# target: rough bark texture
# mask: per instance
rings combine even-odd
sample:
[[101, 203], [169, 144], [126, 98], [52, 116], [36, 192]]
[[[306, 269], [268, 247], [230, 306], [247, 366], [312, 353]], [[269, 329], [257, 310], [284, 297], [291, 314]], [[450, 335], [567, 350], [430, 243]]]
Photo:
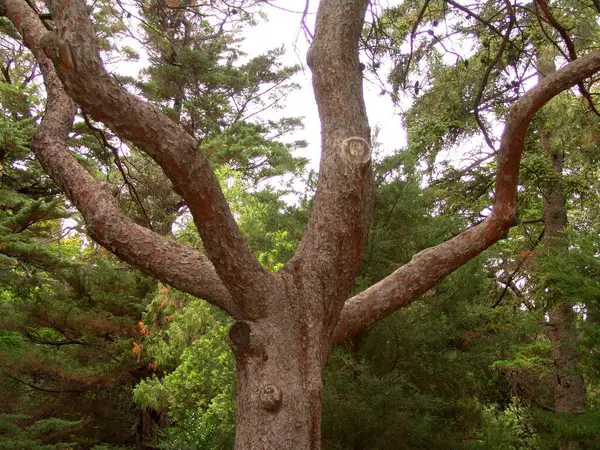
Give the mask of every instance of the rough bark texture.
[[[577, 341], [578, 333], [576, 325], [576, 317], [570, 299], [559, 299], [553, 298], [549, 311], [550, 321], [550, 329], [549, 336], [552, 347], [552, 359], [554, 366], [554, 376], [555, 412], [560, 413], [578, 414], [585, 412], [586, 400], [585, 382], [579, 366], [580, 360], [577, 350]], [[567, 224], [566, 203], [564, 191], [560, 182], [550, 182], [544, 189], [544, 218], [545, 232], [544, 239], [546, 246], [566, 249], [568, 245], [565, 233]], [[544, 149], [551, 160], [553, 172], [562, 179], [563, 167], [563, 156], [559, 150], [551, 148], [547, 133], [542, 133], [540, 137]], [[576, 441], [568, 441], [560, 445], [560, 450], [574, 450], [580, 447]], [[551, 292], [553, 287], [549, 286]]]
[[[556, 298], [550, 298], [551, 305], [549, 309], [550, 327], [549, 337], [552, 345], [552, 359], [555, 371], [554, 376], [555, 412], [560, 413], [578, 414], [585, 412], [586, 400], [585, 382], [579, 366], [580, 359], [577, 350], [577, 339], [576, 316], [573, 310], [572, 299]], [[540, 143], [543, 151], [547, 154], [554, 177], [550, 178], [543, 187], [544, 221], [544, 243], [547, 247], [566, 250], [569, 246], [566, 234], [567, 222], [566, 199], [562, 183], [563, 177], [563, 149], [555, 148], [551, 143], [549, 131], [544, 129], [540, 133]], [[574, 450], [580, 447], [576, 441], [568, 441], [559, 446], [561, 450]], [[542, 66], [548, 68], [545, 74], [539, 73], [540, 78], [547, 76], [555, 70], [552, 62], [545, 61]], [[552, 285], [548, 287], [552, 296]]]
[[498, 156], [498, 170], [495, 189], [495, 198], [492, 212], [485, 221], [444, 243], [416, 254], [409, 262], [378, 283], [346, 301], [334, 334], [334, 342], [339, 343], [385, 317], [393, 311], [406, 305], [465, 263], [501, 238], [516, 221], [516, 193], [519, 165], [526, 133], [531, 120], [536, 112], [553, 97], [600, 70], [600, 52], [594, 52], [571, 63], [547, 77], [516, 102], [508, 114]]
[[137, 146], [154, 159], [172, 182], [175, 189], [186, 201], [202, 239], [208, 257], [240, 308], [251, 318], [264, 316], [272, 275], [261, 266], [245, 244], [210, 165], [198, 148], [198, 142], [170, 119], [120, 86], [105, 70], [100, 59], [88, 8], [83, 0], [61, 1], [49, 1], [52, 18], [60, 34], [57, 38], [72, 57], [72, 64], [63, 64], [60, 57], [54, 59], [55, 68], [68, 94], [83, 109], [95, 119], [103, 122], [123, 139]]
[[312, 285], [311, 289], [319, 290], [326, 299], [325, 311], [328, 323], [333, 326], [356, 277], [360, 270], [373, 200], [373, 177], [371, 163], [370, 134], [362, 92], [362, 73], [359, 66], [358, 45], [367, 4], [366, 0], [345, 1], [341, 0], [321, 1], [317, 16], [315, 37], [308, 54], [308, 63], [313, 74], [313, 85], [321, 123], [321, 155], [320, 173], [312, 214], [305, 234], [295, 255], [284, 270]]
[[[251, 338], [241, 340], [246, 344], [244, 350], [232, 340], [237, 363], [237, 418], [236, 447], [240, 449], [320, 449], [321, 377], [331, 346], [331, 335], [340, 312], [359, 270], [366, 239], [373, 196], [373, 188], [369, 131], [362, 93], [362, 78], [358, 58], [358, 44], [367, 2], [363, 0], [352, 1], [334, 0], [322, 2], [318, 12], [315, 37], [307, 58], [313, 73], [313, 84], [322, 126], [322, 158], [316, 198], [308, 228], [295, 256], [277, 276], [284, 282], [277, 296], [277, 307], [268, 318], [244, 325], [238, 323], [237, 331]], [[281, 404], [271, 400], [273, 396], [280, 397]]]
[[[526, 130], [535, 112], [553, 96], [600, 70], [600, 52], [583, 57], [548, 77], [514, 106], [507, 120], [499, 157], [499, 168], [494, 209], [486, 221], [443, 244], [420, 253], [387, 278], [350, 300], [345, 300], [360, 269], [373, 200], [373, 183], [369, 129], [364, 105], [357, 47], [368, 0], [321, 0], [314, 39], [308, 58], [322, 126], [322, 160], [313, 213], [297, 253], [277, 275], [266, 272], [246, 247], [208, 162], [197, 149], [197, 142], [178, 125], [118, 85], [104, 70], [95, 43], [95, 33], [84, 0], [50, 0], [50, 9], [59, 34], [48, 34], [26, 0], [0, 0], [0, 10], [12, 21], [42, 67], [48, 95], [47, 112], [32, 146], [45, 169], [82, 213], [93, 238], [121, 258], [173, 286], [210, 301], [237, 319], [229, 335], [237, 366], [237, 420], [236, 449], [320, 449], [321, 375], [332, 345], [354, 335], [409, 302], [502, 237], [515, 221], [515, 201], [518, 168]], [[100, 184], [67, 153], [67, 138], [74, 112], [72, 100], [97, 120], [105, 122], [119, 136], [149, 154], [158, 163], [189, 206], [207, 252], [207, 257], [136, 225], [120, 212]]]
[[[555, 408], [557, 413], [581, 413], [585, 411], [586, 395], [584, 380], [579, 367], [579, 357], [576, 346], [578, 332], [576, 326], [576, 317], [570, 299], [558, 299], [558, 302], [551, 307], [549, 312], [551, 324], [551, 330], [549, 334], [552, 345], [552, 357], [555, 369]], [[567, 224], [566, 201], [561, 183], [549, 183], [544, 190], [544, 218], [545, 232], [544, 239], [546, 246], [565, 249], [568, 245], [565, 232]], [[562, 178], [563, 170], [563, 156], [560, 151], [551, 148], [547, 133], [542, 133], [540, 137], [542, 144], [551, 161], [553, 172]], [[569, 445], [567, 448], [576, 448]]]
[[204, 255], [198, 251], [172, 241], [136, 224], [121, 212], [110, 193], [100, 181], [94, 179], [75, 159], [67, 150], [67, 140], [75, 112], [75, 104], [65, 92], [50, 60], [37, 44], [46, 32], [36, 15], [26, 3], [8, 0], [5, 4], [8, 17], [15, 17], [14, 23], [22, 30], [25, 42], [33, 52], [40, 65], [47, 93], [46, 113], [30, 146], [45, 170], [60, 187], [83, 215], [90, 235], [97, 241], [125, 261], [136, 266], [160, 280], [191, 294], [204, 298], [236, 317], [240, 314], [229, 293], [216, 274], [213, 267]]
[[263, 320], [249, 322], [236, 322], [229, 334], [236, 360], [237, 370], [237, 416], [236, 449], [320, 449], [322, 373], [329, 352], [330, 344], [323, 322], [323, 311], [315, 308], [315, 301], [323, 300], [317, 292], [315, 297], [296, 285], [291, 277], [286, 277], [285, 287], [280, 291], [282, 301], [286, 306], [281, 308], [278, 314]]

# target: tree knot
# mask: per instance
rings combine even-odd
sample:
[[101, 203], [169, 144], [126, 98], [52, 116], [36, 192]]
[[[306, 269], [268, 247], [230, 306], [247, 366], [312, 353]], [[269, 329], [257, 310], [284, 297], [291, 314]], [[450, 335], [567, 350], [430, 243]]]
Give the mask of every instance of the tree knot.
[[39, 46], [54, 63], [56, 65], [65, 70], [71, 70], [74, 66], [72, 52], [69, 43], [62, 39], [53, 31], [49, 31], [42, 36], [39, 42]]
[[232, 326], [229, 331], [229, 337], [232, 349], [237, 353], [242, 352], [246, 352], [250, 349], [251, 345], [250, 334], [250, 326], [247, 322], [243, 321], [236, 321]]
[[371, 158], [371, 151], [370, 146], [366, 140], [360, 137], [348, 137], [342, 142], [341, 151], [342, 159], [349, 164], [359, 166], [363, 165], [369, 162]]
[[275, 385], [270, 384], [264, 386], [261, 391], [260, 396], [260, 400], [262, 408], [268, 411], [273, 412], [277, 411], [280, 407], [282, 403], [282, 393], [279, 387]]

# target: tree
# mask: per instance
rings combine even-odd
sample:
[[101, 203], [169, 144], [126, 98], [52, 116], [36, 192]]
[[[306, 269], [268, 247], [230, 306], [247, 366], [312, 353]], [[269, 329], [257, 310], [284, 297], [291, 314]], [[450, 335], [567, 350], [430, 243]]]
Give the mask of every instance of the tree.
[[[14, 25], [40, 65], [48, 98], [46, 113], [30, 146], [44, 168], [82, 214], [92, 238], [124, 260], [163, 282], [214, 304], [235, 319], [228, 335], [237, 364], [236, 448], [320, 448], [321, 376], [332, 347], [402, 307], [501, 238], [515, 222], [518, 169], [525, 136], [533, 115], [551, 98], [600, 70], [600, 51], [576, 59], [543, 80], [515, 103], [505, 118], [505, 128], [499, 152], [493, 211], [485, 220], [444, 243], [414, 255], [409, 262], [373, 286], [347, 299], [360, 270], [373, 202], [370, 133], [363, 98], [358, 46], [368, 1], [321, 0], [315, 32], [308, 59], [321, 120], [322, 158], [311, 217], [295, 255], [275, 274], [264, 269], [246, 246], [209, 162], [196, 137], [121, 86], [104, 68], [98, 52], [98, 40], [87, 5], [81, 0], [50, 0], [51, 32], [34, 9], [24, 0], [4, 0], [0, 9]], [[205, 253], [176, 243], [130, 221], [100, 184], [66, 151], [76, 105], [108, 127], [122, 139], [147, 153], [162, 169], [186, 204], [202, 239]], [[203, 8], [181, 0], [156, 4], [163, 8]]]
[[[56, 189], [49, 180], [40, 176], [41, 169], [33, 160], [27, 161], [25, 148], [18, 148], [19, 137], [14, 128], [4, 135], [6, 141], [16, 143], [2, 156], [4, 177], [0, 191], [0, 356], [2, 363], [0, 382], [6, 395], [2, 402], [2, 427], [7, 434], [0, 444], [3, 448], [35, 448], [35, 438], [49, 445], [67, 437], [72, 444], [93, 440], [117, 443], [133, 441], [135, 437], [135, 423], [140, 410], [133, 407], [131, 394], [133, 382], [151, 373], [145, 362], [137, 360], [131, 349], [131, 343], [139, 334], [138, 325], [147, 295], [155, 288], [156, 282], [138, 271], [117, 261], [107, 260], [105, 250], [94, 245], [86, 245], [77, 237], [64, 237], [61, 220], [74, 215], [65, 210], [64, 199], [56, 198]], [[6, 107], [6, 98], [1, 98], [0, 103]], [[19, 80], [12, 79], [17, 87]], [[70, 445], [63, 441], [62, 447]]]
[[[524, 82], [527, 78], [552, 73], [560, 59], [572, 60], [598, 42], [598, 27], [595, 22], [596, 8], [583, 8], [569, 0], [549, 3], [539, 0], [527, 6], [515, 8], [506, 1], [501, 8], [507, 15], [492, 14], [500, 7], [494, 2], [461, 3], [447, 1], [448, 11], [435, 2], [407, 2], [386, 12], [382, 27], [369, 29], [376, 38], [372, 53], [375, 60], [392, 47], [397, 64], [392, 73], [395, 87], [407, 86], [414, 94], [415, 104], [406, 114], [409, 137], [409, 148], [431, 165], [441, 150], [455, 149], [479, 129], [484, 138], [482, 148], [474, 144], [468, 155], [476, 162], [458, 170], [448, 167], [445, 180], [435, 180], [455, 194], [448, 196], [448, 202], [476, 222], [489, 201], [490, 166], [481, 165], [492, 156], [496, 140], [490, 124], [500, 119], [508, 107], [525, 89]], [[539, 319], [550, 331], [553, 353], [542, 357], [546, 370], [537, 371], [517, 364], [503, 369], [516, 382], [520, 370], [526, 383], [514, 383], [523, 387], [536, 378], [544, 382], [555, 395], [521, 395], [523, 400], [537, 402], [539, 407], [554, 409], [556, 422], [584, 423], [586, 396], [577, 345], [581, 343], [586, 315], [572, 311], [575, 304], [581, 312], [587, 297], [574, 281], [594, 283], [583, 274], [592, 274], [591, 266], [578, 265], [568, 270], [557, 268], [577, 259], [566, 252], [578, 252], [579, 245], [567, 242], [567, 213], [574, 217], [572, 204], [595, 184], [595, 178], [574, 191], [574, 177], [586, 177], [586, 136], [594, 133], [598, 112], [590, 96], [593, 82], [577, 84], [583, 100], [564, 101], [573, 95], [565, 92], [538, 115], [534, 131], [527, 136], [526, 156], [521, 165], [519, 211], [522, 224], [519, 231], [512, 231], [503, 247], [518, 246], [517, 264], [508, 270], [497, 263], [489, 263], [499, 283], [506, 285], [494, 306], [500, 304], [509, 289], [522, 299], [520, 306], [534, 313], [548, 313], [549, 322], [544, 316]], [[449, 52], [456, 35], [469, 37], [470, 51]], [[589, 437], [588, 432], [564, 432], [568, 427], [554, 434], [565, 442]], [[540, 268], [531, 271], [534, 249]], [[423, 51], [440, 44], [445, 51]], [[549, 338], [540, 332], [540, 345]], [[419, 17], [416, 22], [405, 20], [412, 15]], [[465, 198], [465, 191], [479, 199]], [[539, 237], [527, 236], [533, 230]], [[409, 41], [411, 46], [398, 47]]]
[[[555, 409], [557, 413], [581, 414], [585, 412], [586, 398], [584, 378], [579, 367], [580, 360], [577, 349], [577, 338], [576, 315], [573, 309], [573, 300], [559, 297], [552, 282], [547, 282], [543, 287], [547, 294], [546, 302], [549, 308], [550, 328], [549, 336], [552, 344], [552, 358], [555, 369], [554, 379]], [[553, 176], [549, 176], [543, 189], [544, 207], [544, 243], [549, 250], [568, 251], [567, 228], [567, 198], [565, 193], [563, 177], [565, 151], [552, 144], [551, 131], [547, 126], [540, 129], [540, 145], [549, 160]], [[553, 58], [543, 54], [543, 50], [538, 50], [539, 72], [540, 78], [548, 75], [555, 71]], [[558, 448], [567, 450], [579, 448], [576, 440], [569, 440]]]

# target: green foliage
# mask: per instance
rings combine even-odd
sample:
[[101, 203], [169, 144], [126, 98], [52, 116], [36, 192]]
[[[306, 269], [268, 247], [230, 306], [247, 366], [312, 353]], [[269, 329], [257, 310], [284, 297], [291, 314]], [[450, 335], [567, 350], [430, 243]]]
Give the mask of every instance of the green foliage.
[[[155, 283], [141, 274], [102, 256], [96, 247], [77, 234], [63, 235], [66, 230], [65, 219], [77, 224], [50, 183], [39, 179], [37, 163], [28, 160], [24, 143], [22, 147], [14, 146], [1, 155], [4, 169], [0, 191], [0, 349], [1, 358], [0, 379], [3, 393], [0, 402], [0, 412], [20, 411], [42, 420], [18, 424], [25, 430], [15, 436], [9, 436], [4, 448], [62, 448], [105, 441], [131, 440], [135, 411], [125, 407], [131, 401], [130, 384], [137, 369], [135, 358], [131, 351], [131, 339], [136, 333], [136, 323], [141, 317], [146, 295], [154, 289]], [[71, 426], [68, 431], [65, 424], [79, 424], [85, 422], [97, 422], [93, 427]]]
[[[306, 159], [293, 157], [292, 151], [307, 144], [301, 141], [285, 144], [279, 141], [281, 137], [301, 127], [303, 122], [298, 118], [283, 118], [272, 121], [259, 120], [257, 113], [270, 108], [276, 108], [289, 91], [299, 87], [288, 80], [299, 70], [298, 66], [286, 67], [279, 62], [284, 52], [283, 48], [271, 49], [260, 55], [249, 58], [238, 47], [239, 38], [222, 32], [222, 28], [204, 19], [204, 6], [218, 10], [220, 4], [210, 4], [183, 9], [144, 8], [145, 28], [150, 66], [144, 69], [145, 79], [133, 82], [146, 98], [160, 108], [200, 141], [202, 151], [217, 165], [225, 165], [234, 170], [240, 170], [244, 178], [252, 184], [287, 173], [296, 175], [305, 167]], [[243, 9], [246, 0], [241, 0], [238, 6], [245, 13], [227, 18], [237, 32], [254, 23], [253, 17]], [[224, 9], [229, 10], [233, 6], [226, 4]]]
[[173, 306], [178, 304], [178, 294], [164, 289], [161, 296], [154, 301], [145, 318], [146, 322], [158, 325], [163, 317], [163, 326], [149, 326], [144, 344], [147, 352], [157, 362], [157, 369], [164, 375], [144, 380], [135, 387], [134, 400], [144, 408], [168, 411], [172, 423], [164, 432], [164, 437], [160, 443], [160, 448], [226, 449], [232, 447], [235, 424], [235, 370], [233, 358], [227, 343], [227, 333], [231, 323], [202, 300], [191, 300], [178, 312], [171, 314]]
[[[323, 420], [323, 448], [498, 448], [529, 448], [529, 420], [521, 416], [529, 410], [511, 398], [512, 379], [507, 377], [497, 361], [519, 358], [525, 345], [537, 346], [530, 338], [540, 333], [539, 314], [524, 314], [512, 296], [500, 308], [490, 308], [501, 292], [487, 273], [487, 258], [482, 256], [462, 268], [412, 304], [373, 326], [332, 355], [325, 377]], [[464, 228], [466, 219], [454, 213], [452, 194], [445, 193], [437, 186], [422, 188], [421, 172], [415, 168], [411, 153], [405, 152], [385, 158], [376, 166], [377, 199], [363, 272], [357, 283], [357, 290], [370, 286], [410, 259], [414, 253], [445, 240]]]
[[[495, 380], [504, 384], [504, 393], [482, 390], [477, 394], [483, 407], [478, 431], [469, 438], [473, 448], [555, 448], [576, 441], [586, 448], [595, 448], [598, 444], [588, 439], [594, 432], [571, 421], [577, 417], [561, 418], [552, 413], [556, 377], [545, 312], [558, 304], [573, 305], [576, 312], [574, 330], [582, 361], [576, 368], [585, 375], [590, 418], [598, 408], [598, 335], [597, 198], [598, 118], [581, 107], [582, 100], [568, 91], [552, 100], [535, 118], [525, 143], [526, 150], [521, 164], [518, 215], [527, 223], [515, 228], [485, 256], [484, 271], [498, 284], [476, 297], [505, 310], [513, 308], [513, 318], [481, 311], [493, 333], [503, 337], [502, 350], [492, 349], [485, 371], [475, 374], [474, 380]], [[530, 67], [532, 60], [540, 70], [547, 70], [545, 58], [561, 65], [556, 42], [565, 37], [539, 19], [539, 11], [515, 10], [513, 15], [499, 15], [497, 2], [464, 4], [412, 1], [387, 10], [368, 32], [373, 62], [388, 54], [395, 64], [390, 76], [394, 100], [400, 91], [413, 97], [413, 103], [404, 115], [408, 133], [408, 150], [417, 169], [427, 169], [436, 200], [433, 215], [436, 221], [445, 216], [462, 229], [461, 222], [476, 223], [488, 216], [496, 167], [484, 146], [499, 148], [499, 126], [510, 107], [530, 86], [524, 82], [524, 74], [537, 75]], [[595, 22], [596, 11], [569, 0], [554, 2], [548, 9], [570, 36], [569, 50], [581, 55], [597, 44], [599, 27]], [[571, 226], [562, 249], [543, 247], [543, 224], [535, 222], [544, 217], [544, 197], [549, 186], [563, 188], [567, 199], [566, 209]], [[562, 175], [551, 166], [546, 148], [542, 148], [542, 134], [551, 149], [559, 149], [565, 161]], [[508, 42], [502, 43], [502, 34], [509, 28], [508, 17], [517, 22]], [[460, 329], [461, 321], [452, 320], [448, 328], [441, 327], [450, 337]], [[536, 418], [540, 410], [548, 417], [563, 424], [545, 424]], [[374, 346], [369, 351], [388, 355], [391, 349]], [[417, 371], [420, 363], [413, 362], [405, 373]], [[481, 138], [480, 128], [485, 128], [487, 141]], [[400, 332], [401, 340], [415, 339]], [[402, 347], [402, 356], [411, 349]], [[427, 342], [426, 350], [436, 341]], [[473, 330], [479, 334], [476, 321]], [[428, 447], [421, 443], [414, 448]]]
[[550, 450], [573, 441], [578, 442], [582, 447], [591, 449], [600, 448], [600, 411], [596, 410], [587, 412], [583, 414], [555, 414], [543, 411], [537, 411], [536, 416], [537, 426], [541, 431], [536, 443], [537, 447], [541, 450]]
[[438, 154], [443, 150], [462, 143], [474, 134], [477, 128], [472, 114], [473, 94], [476, 84], [479, 80], [479, 75], [476, 69], [468, 70], [462, 65], [448, 66], [443, 63], [438, 55], [434, 55], [429, 61], [431, 68], [431, 76], [435, 78], [435, 83], [426, 93], [421, 96], [412, 108], [405, 114], [405, 124], [407, 128], [409, 145], [408, 150], [422, 158], [432, 167]]
[[600, 266], [596, 252], [598, 245], [597, 238], [584, 238], [583, 241], [571, 239], [573, 244], [570, 249], [546, 248], [537, 252], [535, 271], [537, 296], [550, 302], [558, 300], [562, 301], [566, 299], [574, 304], [594, 304], [600, 294]]
[[[221, 133], [208, 137], [202, 142], [201, 150], [214, 161], [226, 165], [230, 168], [239, 172], [242, 176], [255, 184], [272, 177], [287, 174], [297, 174], [303, 169], [307, 162], [306, 158], [295, 158], [291, 156], [292, 146], [283, 144], [268, 138], [266, 134], [278, 125], [272, 122], [269, 128], [261, 125], [238, 121]], [[300, 121], [296, 118], [294, 122], [288, 120], [288, 124], [293, 123], [300, 125]]]
[[17, 352], [23, 349], [27, 344], [27, 342], [23, 336], [19, 333], [13, 332], [9, 332], [5, 330], [0, 330], [0, 352], [9, 351], [13, 351]]
[[[308, 221], [309, 207], [308, 203], [303, 201], [298, 205], [291, 205], [284, 201], [285, 195], [291, 193], [291, 189], [276, 189], [268, 187], [258, 190], [249, 189], [241, 171], [233, 170], [225, 166], [219, 166], [215, 171], [231, 209], [236, 217], [239, 228], [246, 239], [248, 246], [254, 253], [259, 261], [269, 270], [278, 271], [291, 257]], [[177, 233], [178, 239], [189, 244], [201, 247], [199, 238], [191, 220], [184, 222], [185, 227]]]
[[375, 167], [375, 176], [377, 187], [377, 200], [372, 221], [363, 269], [355, 288], [360, 291], [380, 280], [404, 263], [408, 262], [415, 253], [434, 245], [452, 235], [463, 226], [462, 221], [450, 216], [435, 214], [437, 193], [436, 189], [424, 189], [420, 186], [422, 181], [420, 173], [415, 172], [410, 153], [403, 152], [381, 159]]
[[[384, 448], [545, 449], [576, 440], [589, 448], [599, 447], [600, 313], [598, 277], [598, 121], [579, 108], [580, 100], [567, 91], [535, 117], [520, 175], [519, 215], [523, 220], [543, 217], [542, 187], [551, 184], [563, 186], [569, 198], [569, 249], [558, 250], [538, 247], [541, 224], [516, 227], [506, 239], [412, 303], [333, 352], [325, 377], [323, 435], [325, 448]], [[103, 450], [142, 441], [160, 448], [227, 449], [233, 447], [235, 370], [226, 335], [231, 322], [208, 304], [163, 286], [119, 263], [78, 232], [79, 223], [28, 150], [43, 105], [35, 62], [11, 40], [19, 37], [5, 18], [0, 18], [3, 43], [0, 101], [0, 412], [12, 413], [0, 416], [0, 448], [66, 448], [78, 446]], [[376, 159], [377, 198], [363, 269], [354, 289], [357, 293], [390, 274], [419, 251], [448, 239], [487, 215], [496, 163], [480, 152], [482, 139], [473, 140], [481, 123], [490, 129], [526, 88], [524, 76], [538, 52], [554, 56], [554, 42], [527, 8], [517, 8], [518, 26], [501, 56], [501, 35], [508, 25], [496, 2], [479, 2], [468, 7], [487, 23], [439, 1], [410, 0], [383, 12], [364, 36], [373, 71], [381, 54], [391, 55], [394, 66], [389, 79], [395, 100], [402, 89], [414, 98], [403, 118], [408, 130], [408, 148]], [[250, 249], [268, 270], [279, 271], [292, 255], [306, 225], [311, 205], [311, 182], [297, 206], [283, 200], [293, 190], [291, 182], [302, 175], [307, 161], [292, 154], [304, 141], [285, 142], [285, 135], [302, 127], [301, 119], [258, 120], [257, 112], [276, 106], [295, 85], [289, 79], [299, 68], [281, 65], [282, 48], [250, 58], [239, 50], [237, 33], [255, 21], [239, 1], [239, 11], [216, 0], [174, 9], [152, 1], [141, 4], [142, 40], [151, 62], [139, 77], [118, 77], [197, 139], [200, 151], [211, 161]], [[202, 249], [182, 201], [153, 162], [133, 147], [118, 153], [124, 172], [114, 167], [115, 152], [78, 117], [69, 143], [78, 160], [95, 176], [116, 185], [121, 206], [138, 223]], [[551, 347], [545, 332], [545, 310], [557, 301], [573, 303], [579, 310], [581, 365], [588, 386], [589, 412], [576, 416], [551, 414], [553, 404]], [[139, 56], [120, 41], [127, 33], [128, 15], [109, 1], [94, 2], [93, 13], [101, 50], [114, 63]], [[556, 16], [571, 33], [579, 56], [598, 45], [598, 22], [583, 3], [561, 0], [551, 5]], [[539, 146], [541, 129], [551, 130], [551, 146], [564, 149], [566, 175], [554, 173]], [[466, 48], [452, 54], [444, 47], [445, 35], [462, 37]], [[225, 22], [217, 26], [206, 18], [217, 11]], [[118, 142], [111, 132], [96, 124], [111, 142]], [[134, 431], [153, 421], [148, 433]], [[67, 222], [76, 228], [65, 236]], [[448, 155], [462, 161], [440, 161]], [[480, 110], [480, 125], [473, 113]]]
[[65, 441], [64, 438], [69, 439], [71, 433], [82, 426], [81, 420], [66, 420], [54, 418], [37, 420], [31, 420], [28, 416], [0, 414], [0, 449], [5, 450], [63, 450], [72, 448], [76, 448], [77, 444], [72, 442]]
[[409, 307], [400, 310], [333, 354], [326, 373], [323, 418], [323, 435], [326, 448], [362, 448], [369, 449], [392, 448], [528, 448], [523, 443], [529, 430], [524, 418], [514, 416], [512, 408], [524, 414], [526, 409], [512, 406], [508, 381], [495, 364], [501, 357], [511, 355], [537, 326], [534, 318], [516, 311], [513, 307], [490, 309], [489, 296], [495, 289], [486, 276], [480, 258], [461, 269]]
[[538, 448], [535, 443], [536, 435], [530, 428], [528, 421], [530, 420], [529, 411], [525, 408], [517, 400], [510, 404], [503, 410], [499, 410], [492, 406], [484, 408], [482, 418], [482, 423], [473, 442], [466, 445], [465, 449], [495, 449], [499, 450], [536, 449]]
[[72, 418], [97, 423], [92, 427], [79, 427], [72, 432], [69, 442], [86, 443], [112, 442], [124, 444], [133, 440], [131, 435], [137, 412], [131, 406], [131, 384], [136, 378], [135, 373], [143, 368], [131, 350], [131, 339], [137, 335], [136, 321], [140, 319], [145, 297], [154, 288], [154, 282], [136, 272], [97, 257], [80, 255], [54, 272], [45, 272], [46, 281], [26, 296], [18, 296], [16, 290], [5, 297], [0, 307], [2, 318], [0, 322], [0, 352], [4, 361], [0, 373], [0, 380], [13, 381], [5, 386], [12, 397], [7, 405], [18, 410], [47, 415], [46, 409], [52, 410], [52, 419]]
[[[501, 368], [505, 370], [533, 370], [537, 371], [544, 370], [544, 365], [548, 363], [548, 357], [550, 356], [551, 348], [550, 342], [546, 340], [542, 340], [538, 341], [534, 341], [528, 344], [519, 346], [514, 348], [514, 359], [510, 360], [498, 360], [493, 363], [492, 368]], [[547, 372], [547, 366], [545, 369]]]

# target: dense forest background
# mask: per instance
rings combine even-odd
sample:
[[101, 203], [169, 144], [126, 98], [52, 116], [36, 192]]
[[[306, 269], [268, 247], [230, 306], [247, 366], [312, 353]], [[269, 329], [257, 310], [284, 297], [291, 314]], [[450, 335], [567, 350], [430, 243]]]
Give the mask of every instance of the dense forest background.
[[[600, 448], [600, 227], [599, 191], [600, 124], [594, 102], [596, 87], [593, 80], [555, 98], [533, 120], [520, 170], [519, 221], [504, 239], [406, 307], [334, 349], [325, 374], [322, 444], [325, 449], [511, 449]], [[45, 94], [37, 66], [8, 19], [0, 20], [0, 449], [232, 449], [235, 429], [235, 364], [226, 339], [231, 320], [207, 303], [162, 284], [116, 259], [87, 236], [83, 221], [31, 154], [29, 144], [44, 111]], [[523, 4], [498, 1], [408, 0], [392, 7], [373, 2], [361, 43], [365, 82], [381, 84], [382, 93], [407, 106], [397, 123], [407, 128], [408, 145], [395, 149], [374, 141], [376, 200], [362, 271], [353, 291], [360, 292], [409, 261], [414, 254], [448, 239], [484, 219], [492, 200], [501, 117], [534, 82], [566, 61], [599, 47], [598, 9], [575, 0]], [[275, 108], [295, 85], [292, 77], [301, 68], [281, 65], [281, 48], [250, 57], [238, 49], [246, 27], [261, 26], [256, 1], [216, 2], [194, 7], [184, 0], [122, 2], [95, 1], [92, 15], [99, 31], [104, 59], [116, 64], [139, 59], [138, 50], [123, 45], [134, 19], [148, 64], [137, 77], [115, 75], [119, 82], [170, 116], [201, 142], [201, 150], [209, 156], [249, 247], [266, 268], [277, 272], [292, 256], [310, 215], [316, 176], [294, 152], [307, 144], [294, 138], [303, 125], [299, 116], [267, 120], [255, 112]], [[202, 244], [184, 204], [158, 167], [145, 154], [117, 139], [108, 128], [79, 112], [70, 139], [70, 150], [137, 223], [201, 250]], [[560, 190], [568, 225], [561, 232], [560, 245], [548, 237], [547, 208]], [[558, 408], [557, 375], [582, 380], [583, 392], [565, 401], [576, 406], [571, 412]], [[556, 308], [564, 310], [572, 332], [557, 337]], [[556, 346], [573, 350], [567, 365], [558, 363]]]

